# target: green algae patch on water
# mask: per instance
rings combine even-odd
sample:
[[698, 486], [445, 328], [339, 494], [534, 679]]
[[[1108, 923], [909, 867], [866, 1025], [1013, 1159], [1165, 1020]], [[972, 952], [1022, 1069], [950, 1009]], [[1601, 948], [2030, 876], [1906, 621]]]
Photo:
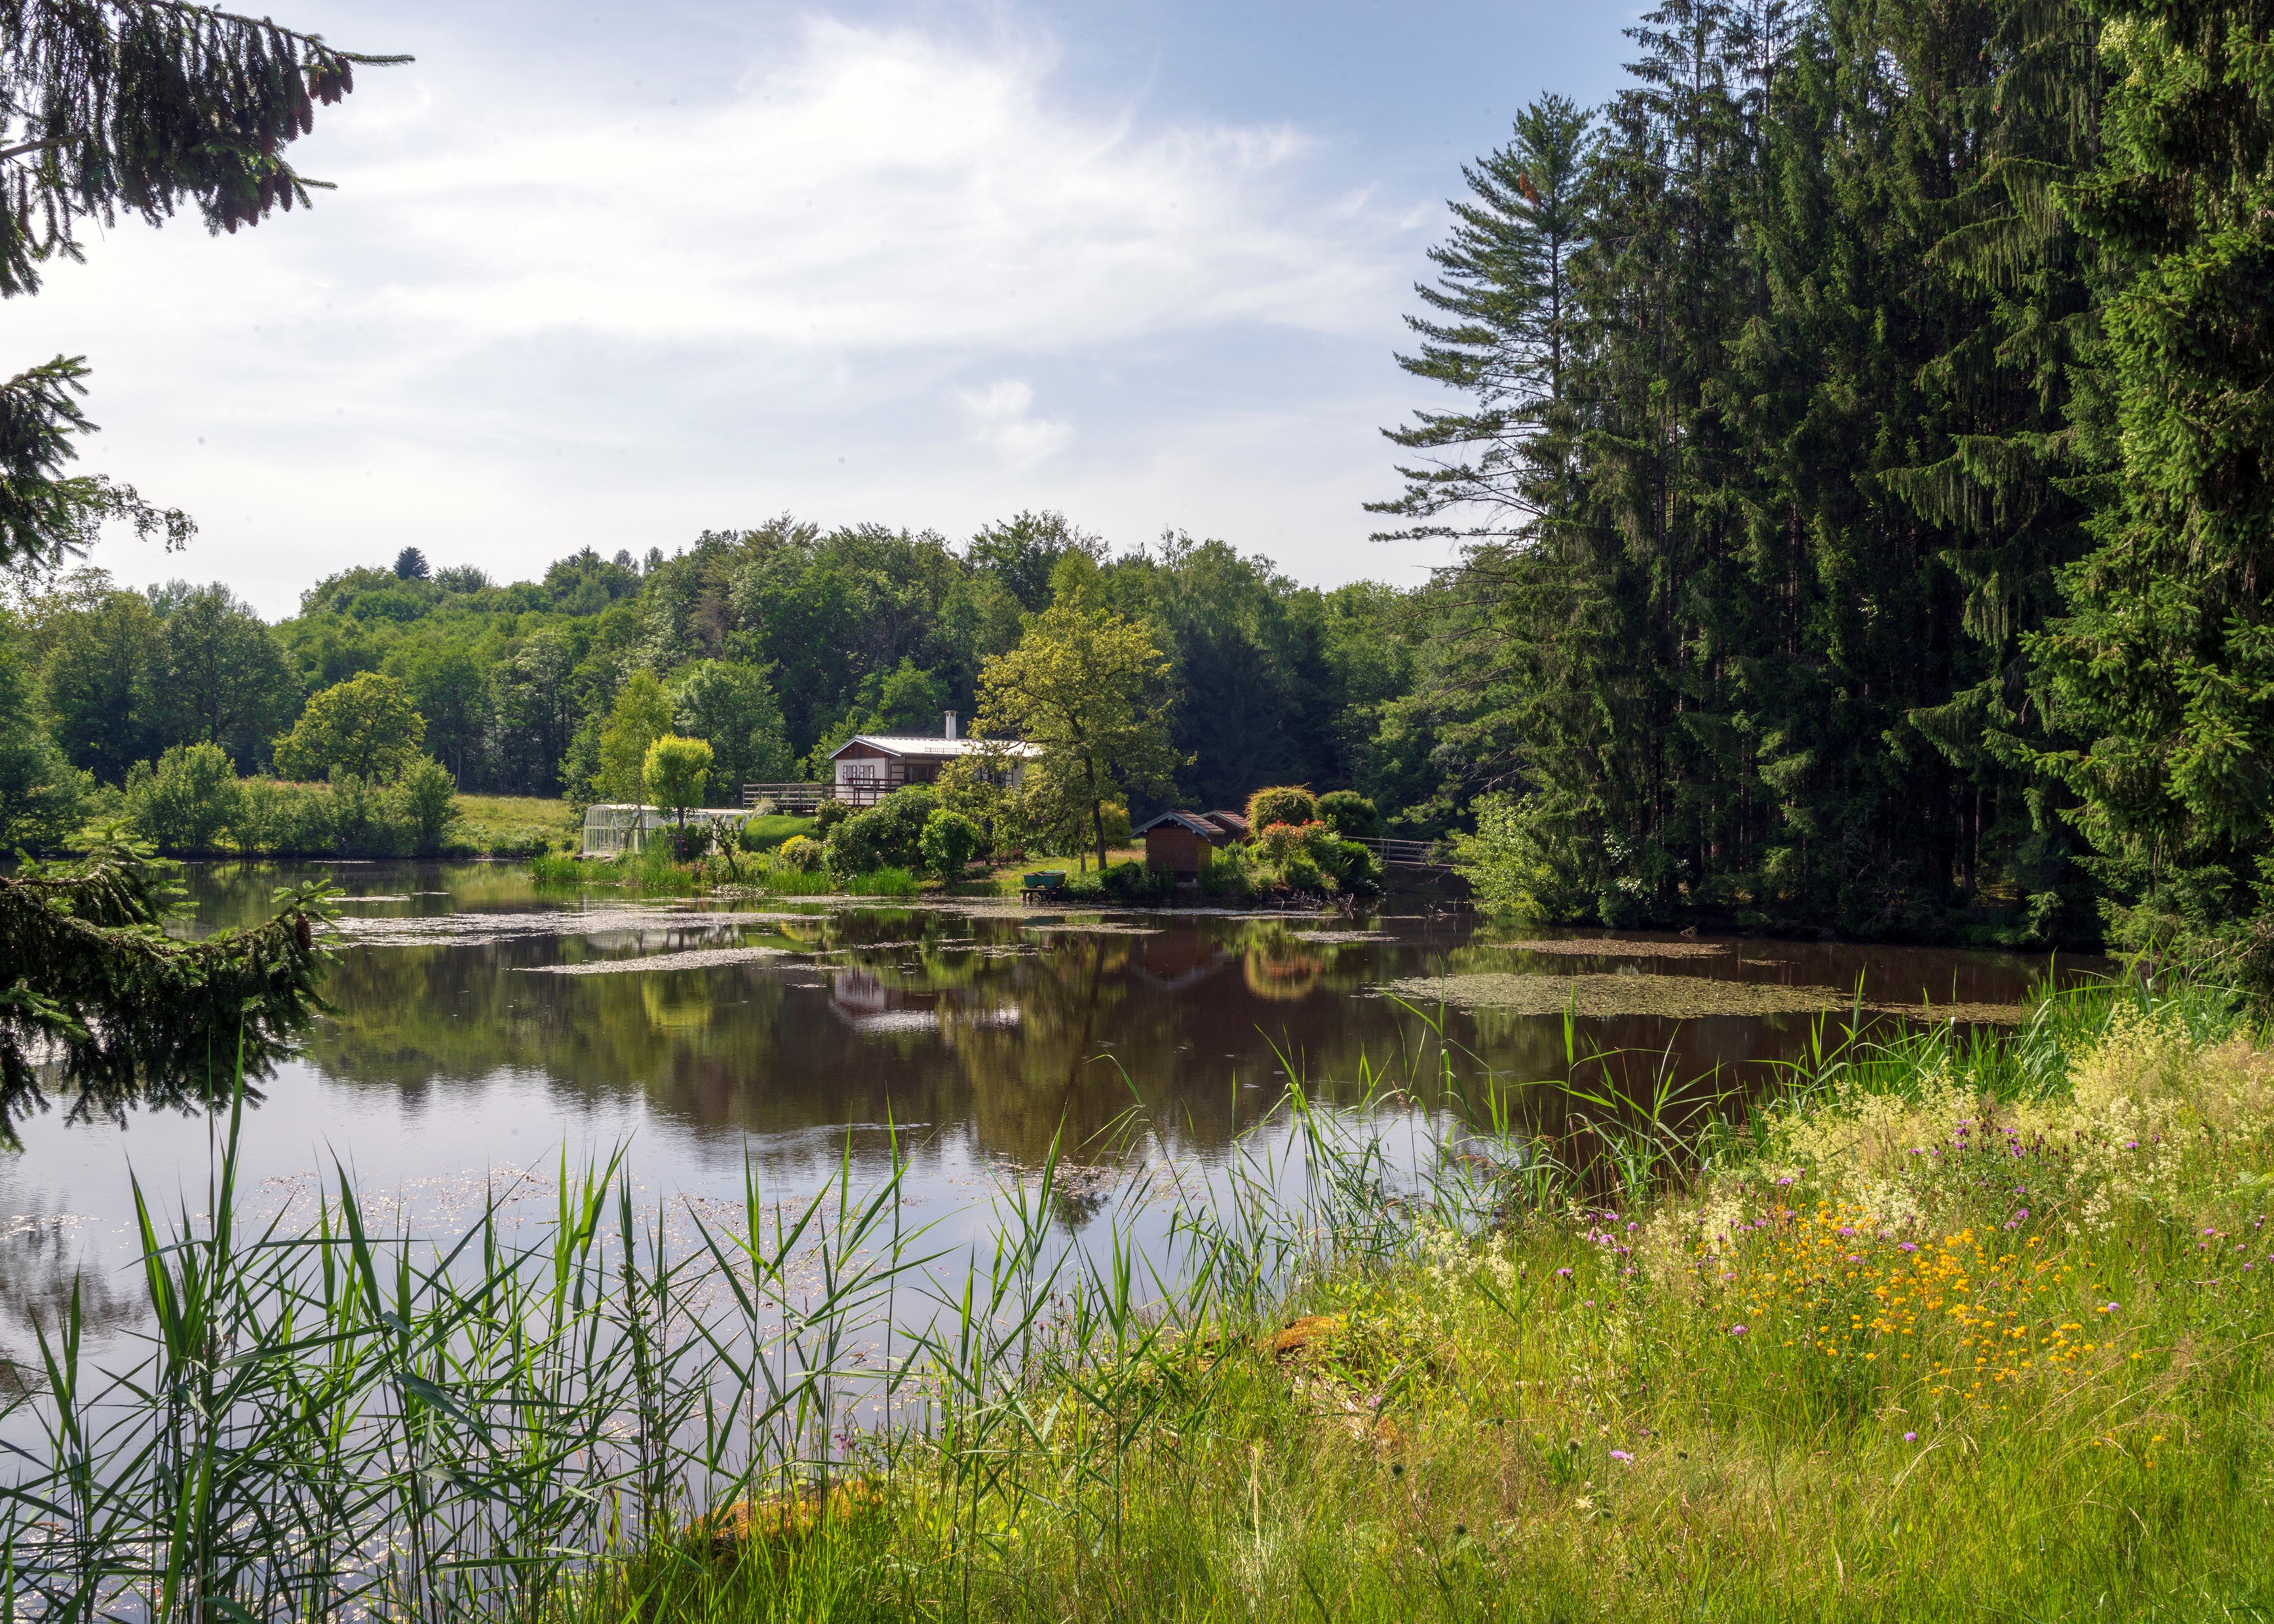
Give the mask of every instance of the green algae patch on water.
[[1538, 938], [1495, 941], [1489, 944], [1517, 951], [1559, 957], [1597, 957], [1630, 959], [1726, 959], [1736, 950], [1734, 943], [1678, 939], [1578, 937], [1575, 938]]
[[[1484, 972], [1438, 977], [1405, 977], [1383, 984], [1378, 990], [1416, 1003], [1539, 1016], [1571, 1012], [1588, 1019], [1649, 1016], [1683, 1019], [1719, 1016], [1751, 1017], [1832, 1012], [1856, 1008], [1855, 994], [1838, 988], [1731, 980], [1679, 974], [1595, 974], [1566, 975]], [[1977, 1004], [1894, 1004], [1866, 1000], [1861, 1006], [1865, 1012], [1998, 1025], [2019, 1024], [2027, 1013], [2021, 1006]]]
[[523, 973], [568, 975], [584, 975], [678, 972], [779, 959], [794, 956], [789, 950], [765, 946], [747, 945], [730, 948], [693, 949], [625, 958], [588, 960], [566, 964], [519, 966]]

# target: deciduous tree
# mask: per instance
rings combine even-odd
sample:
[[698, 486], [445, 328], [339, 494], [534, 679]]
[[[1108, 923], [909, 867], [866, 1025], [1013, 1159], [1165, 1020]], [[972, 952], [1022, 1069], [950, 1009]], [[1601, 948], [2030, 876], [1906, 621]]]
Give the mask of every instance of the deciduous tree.
[[684, 829], [688, 810], [701, 805], [715, 756], [708, 741], [666, 733], [650, 743], [644, 758], [643, 778], [647, 793], [654, 804], [673, 813], [679, 826]]
[[1146, 628], [1112, 613], [1063, 598], [1030, 621], [1018, 648], [989, 661], [982, 671], [976, 732], [1023, 741], [1035, 753], [1025, 762], [1026, 793], [1040, 801], [1081, 808], [1089, 824], [1101, 869], [1108, 861], [1104, 806], [1130, 795], [1168, 789], [1180, 762], [1170, 739], [1170, 665]]
[[290, 733], [275, 742], [275, 760], [279, 776], [304, 780], [351, 776], [370, 782], [391, 782], [420, 756], [425, 726], [403, 684], [382, 673], [365, 673], [313, 695]]

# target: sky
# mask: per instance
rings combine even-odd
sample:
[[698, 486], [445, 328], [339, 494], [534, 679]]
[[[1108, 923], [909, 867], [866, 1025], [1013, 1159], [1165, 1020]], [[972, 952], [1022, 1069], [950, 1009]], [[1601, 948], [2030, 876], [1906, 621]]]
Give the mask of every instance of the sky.
[[1465, 161], [1505, 142], [1516, 109], [1545, 90], [1596, 102], [1615, 89], [1635, 7], [1583, 0], [1391, 4], [1357, 0], [981, 4], [906, 0], [842, 4], [278, 4], [277, 19], [354, 50], [418, 59], [358, 73], [358, 90], [290, 151], [297, 169], [338, 188], [235, 237], [210, 237], [192, 212], [159, 229], [122, 221], [6, 312], [17, 365], [63, 352], [88, 357], [94, 435], [80, 464], [191, 513], [201, 529], [185, 553], [115, 534], [90, 559], [126, 583], [222, 579], [274, 619], [320, 576], [418, 545], [436, 566], [471, 563], [512, 581], [583, 546], [643, 554], [788, 513], [830, 526], [872, 522], [962, 538], [1021, 510], [1055, 509], [1126, 551], [1175, 529], [1267, 555], [1299, 581], [1417, 583], [1448, 557], [1442, 544], [1375, 543], [1364, 502], [1396, 495], [1395, 452], [1379, 431], [1446, 398], [1394, 362]]

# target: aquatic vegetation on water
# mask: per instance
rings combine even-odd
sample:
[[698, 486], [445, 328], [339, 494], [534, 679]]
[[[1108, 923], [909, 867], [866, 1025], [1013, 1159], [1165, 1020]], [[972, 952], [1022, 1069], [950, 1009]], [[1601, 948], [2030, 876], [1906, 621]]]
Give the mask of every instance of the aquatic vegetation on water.
[[1138, 937], [1158, 936], [1163, 933], [1161, 928], [1109, 921], [1071, 921], [1057, 920], [1036, 920], [1028, 923], [1022, 928], [1039, 934], [1059, 935], [1082, 935]]
[[684, 906], [612, 903], [587, 908], [535, 911], [469, 911], [388, 917], [352, 917], [334, 922], [329, 932], [357, 946], [471, 945], [535, 937], [583, 936], [664, 931], [707, 933], [726, 932], [748, 925], [784, 922], [809, 917], [802, 914], [747, 911], [704, 911]]
[[[1440, 976], [1411, 976], [1387, 982], [1382, 989], [1425, 1007], [1442, 1004], [1466, 1009], [1487, 1009], [1529, 1016], [1555, 1015], [1568, 1010], [1583, 1018], [1656, 1016], [1675, 1019], [1836, 1012], [1859, 1007], [1854, 989], [1672, 974], [1528, 974], [1503, 972], [1477, 972]], [[1864, 999], [1859, 1006], [1865, 1012], [1993, 1025], [2014, 1025], [2027, 1015], [2022, 1006], [1970, 1003], [1938, 1004]]]
[[1675, 959], [1728, 959], [1743, 944], [1736, 941], [1597, 937], [1574, 938], [1513, 938], [1502, 944], [1522, 951], [1552, 956]]
[[792, 956], [791, 950], [764, 946], [739, 946], [730, 948], [686, 949], [617, 959], [598, 959], [553, 965], [518, 966], [522, 973], [577, 975], [674, 973], [784, 959]]

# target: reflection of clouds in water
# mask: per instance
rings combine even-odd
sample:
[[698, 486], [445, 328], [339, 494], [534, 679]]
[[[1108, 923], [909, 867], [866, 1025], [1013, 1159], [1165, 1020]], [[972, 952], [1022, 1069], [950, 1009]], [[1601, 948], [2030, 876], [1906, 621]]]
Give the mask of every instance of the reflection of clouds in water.
[[85, 1335], [91, 1343], [132, 1327], [144, 1317], [140, 1293], [118, 1289], [117, 1270], [103, 1266], [99, 1257], [101, 1220], [64, 1212], [51, 1202], [0, 1218], [0, 1394], [20, 1390], [14, 1365], [36, 1365], [38, 1357], [32, 1327], [38, 1327], [52, 1340], [71, 1312], [75, 1287]]

